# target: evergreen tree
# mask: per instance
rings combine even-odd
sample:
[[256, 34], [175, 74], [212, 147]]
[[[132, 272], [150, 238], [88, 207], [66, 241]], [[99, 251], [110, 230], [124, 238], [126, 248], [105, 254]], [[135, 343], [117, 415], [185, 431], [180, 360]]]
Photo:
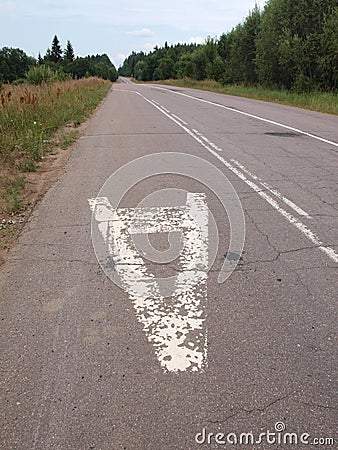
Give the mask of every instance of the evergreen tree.
[[57, 63], [61, 61], [62, 59], [62, 51], [59, 40], [58, 39], [56, 35], [55, 35], [53, 39], [52, 44], [50, 56], [50, 60], [53, 62]]
[[44, 63], [43, 59], [40, 52], [39, 51], [38, 58], [38, 64], [41, 65]]
[[43, 57], [44, 63], [47, 63], [51, 61], [51, 52], [50, 48], [47, 48], [44, 58]]
[[68, 39], [67, 43], [66, 48], [64, 52], [64, 60], [67, 62], [71, 62], [73, 61], [75, 57], [73, 48], [71, 43]]

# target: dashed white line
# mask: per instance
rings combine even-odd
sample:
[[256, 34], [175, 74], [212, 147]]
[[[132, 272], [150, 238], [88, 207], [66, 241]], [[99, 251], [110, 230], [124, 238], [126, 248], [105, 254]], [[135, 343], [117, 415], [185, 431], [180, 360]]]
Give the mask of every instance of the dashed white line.
[[273, 188], [267, 183], [262, 180], [257, 176], [252, 173], [244, 166], [236, 160], [232, 159], [230, 160], [240, 168], [252, 178], [254, 179], [264, 187], [278, 198], [280, 199], [291, 208], [300, 215], [308, 218], [310, 220], [311, 216], [301, 208], [294, 203], [275, 189]]
[[205, 141], [209, 145], [216, 150], [220, 152], [222, 151], [222, 149], [212, 142], [207, 139], [204, 135], [197, 130], [196, 129], [192, 129], [193, 131], [194, 132]]
[[[328, 257], [335, 262], [338, 263], [338, 255], [335, 250], [328, 246], [325, 246], [318, 236], [297, 218], [293, 216], [285, 210], [269, 195], [253, 182], [246, 177], [242, 172], [227, 161], [200, 137], [195, 133], [179, 121], [163, 110], [161, 106], [156, 105], [155, 103], [139, 93], [140, 96], [146, 101], [152, 105], [183, 129], [221, 162], [266, 201], [295, 227], [309, 240]], [[212, 103], [211, 101], [206, 103]], [[194, 98], [190, 96], [186, 95], [189, 97]]]
[[171, 115], [175, 118], [181, 122], [185, 125], [188, 125], [187, 122], [184, 121], [184, 120], [172, 113]]

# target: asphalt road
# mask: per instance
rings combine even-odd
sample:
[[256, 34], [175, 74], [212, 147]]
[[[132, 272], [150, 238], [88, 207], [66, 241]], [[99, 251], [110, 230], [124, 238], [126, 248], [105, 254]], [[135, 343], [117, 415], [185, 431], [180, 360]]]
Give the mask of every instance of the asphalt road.
[[[337, 175], [338, 123], [336, 117], [284, 106], [182, 88], [135, 85], [124, 79], [116, 83], [80, 138], [62, 176], [35, 209], [9, 259], [0, 272], [1, 368], [0, 449], [59, 449], [66, 450], [242, 448], [259, 449], [297, 447], [283, 442], [285, 432], [259, 438], [259, 434], [284, 428], [305, 440], [298, 448], [304, 448], [316, 438], [333, 438], [336, 427], [335, 377], [337, 366], [335, 339], [337, 287]], [[114, 197], [123, 184], [133, 183], [137, 178], [143, 179], [122, 198], [123, 217], [114, 226], [115, 245], [121, 245], [120, 263], [98, 262], [93, 249], [89, 199]], [[122, 223], [139, 211], [138, 236], [150, 231], [152, 244], [160, 252], [168, 249], [168, 232], [192, 246], [183, 256], [167, 264], [142, 261], [130, 248], [130, 234]], [[220, 172], [229, 180], [239, 198], [245, 221], [245, 243], [238, 265], [223, 284], [217, 279], [226, 258], [231, 262], [239, 258], [240, 244], [229, 250], [230, 235], [241, 234], [240, 212], [238, 223], [231, 223], [231, 214], [238, 204], [227, 182], [216, 182]], [[154, 283], [150, 273], [157, 277], [182, 276], [180, 284], [187, 289], [167, 297], [152, 291]], [[206, 244], [215, 240], [209, 208], [218, 227], [219, 241], [214, 265], [207, 274]], [[94, 249], [109, 247], [99, 226], [100, 212], [92, 202]], [[119, 168], [132, 160], [159, 152], [157, 159], [146, 159], [111, 181], [108, 189], [100, 190], [107, 179]], [[171, 161], [167, 152], [185, 153], [177, 156], [175, 173], [145, 177]], [[167, 202], [151, 196], [146, 205], [138, 203], [153, 192], [171, 188], [182, 190], [167, 195]], [[253, 432], [255, 443], [231, 445], [240, 434]], [[205, 233], [194, 233], [194, 221], [186, 217], [193, 210]], [[121, 289], [108, 277], [116, 271], [126, 280]], [[191, 170], [205, 184], [183, 175]], [[230, 201], [224, 206], [218, 197], [224, 194]], [[196, 156], [211, 164], [205, 168]], [[320, 448], [334, 448], [328, 442]]]

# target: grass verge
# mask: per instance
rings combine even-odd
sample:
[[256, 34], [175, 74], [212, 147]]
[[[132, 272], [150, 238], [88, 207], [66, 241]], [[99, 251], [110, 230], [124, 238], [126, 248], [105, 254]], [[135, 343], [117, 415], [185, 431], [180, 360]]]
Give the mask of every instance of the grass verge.
[[64, 158], [62, 155], [78, 137], [80, 124], [86, 120], [106, 95], [111, 85], [111, 82], [92, 77], [84, 79], [55, 82], [41, 86], [35, 86], [27, 84], [17, 86], [5, 85], [0, 91], [0, 259], [4, 249], [8, 247], [12, 239], [16, 236], [32, 207], [39, 197], [42, 186], [41, 178], [48, 178], [48, 171], [53, 171], [57, 165], [57, 160]]
[[156, 83], [160, 84], [204, 90], [224, 94], [249, 98], [282, 104], [301, 108], [324, 113], [338, 115], [338, 95], [332, 93], [324, 92], [298, 93], [286, 90], [275, 90], [257, 86], [231, 85], [222, 86], [222, 84], [212, 80], [207, 80], [199, 81], [187, 78], [185, 79], [173, 80], [175, 79], [157, 81]]

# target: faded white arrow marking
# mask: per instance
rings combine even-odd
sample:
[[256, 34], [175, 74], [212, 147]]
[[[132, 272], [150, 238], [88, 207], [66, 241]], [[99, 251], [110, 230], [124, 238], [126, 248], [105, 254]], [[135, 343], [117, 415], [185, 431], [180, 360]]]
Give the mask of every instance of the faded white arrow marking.
[[[208, 258], [208, 211], [205, 194], [188, 193], [186, 205], [179, 207], [125, 208], [113, 209], [106, 197], [88, 200], [107, 249], [107, 255], [113, 258], [115, 268], [121, 279], [124, 287], [133, 303], [138, 319], [141, 323], [149, 341], [153, 344], [158, 359], [164, 371], [198, 371], [207, 365], [207, 335], [205, 322], [206, 316]], [[165, 233], [181, 230], [183, 238], [183, 249], [179, 257], [180, 270], [174, 281], [169, 296], [165, 279], [156, 278], [147, 268], [132, 239], [133, 235], [142, 233]]]

